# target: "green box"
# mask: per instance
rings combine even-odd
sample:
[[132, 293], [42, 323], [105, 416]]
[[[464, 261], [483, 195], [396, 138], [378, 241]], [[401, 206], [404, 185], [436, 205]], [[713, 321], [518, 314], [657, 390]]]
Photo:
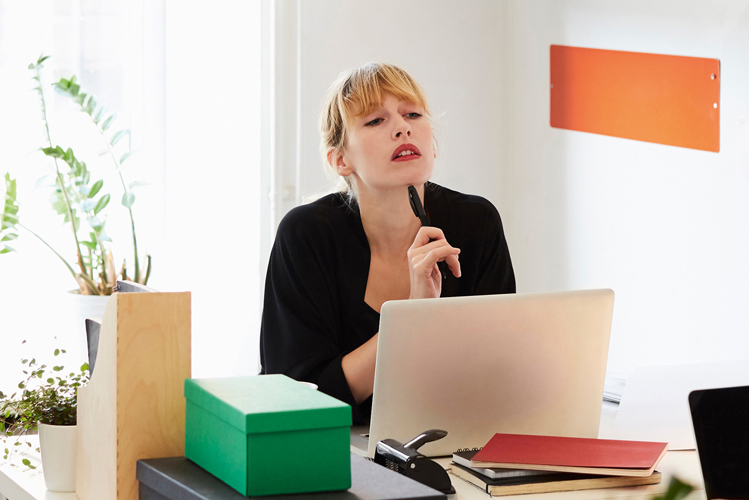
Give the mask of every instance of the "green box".
[[343, 490], [351, 488], [350, 443], [351, 409], [349, 405], [282, 375], [258, 375], [260, 376], [204, 379], [189, 379], [185, 380], [186, 414], [185, 456], [244, 495], [253, 496]]

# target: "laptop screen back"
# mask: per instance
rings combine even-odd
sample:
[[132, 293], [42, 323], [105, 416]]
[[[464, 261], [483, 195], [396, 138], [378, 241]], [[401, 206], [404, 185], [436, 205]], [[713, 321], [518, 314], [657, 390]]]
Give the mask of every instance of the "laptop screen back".
[[698, 452], [708, 499], [749, 499], [749, 386], [692, 391], [689, 400]]
[[373, 456], [376, 443], [386, 437], [406, 442], [427, 429], [444, 429], [448, 437], [424, 445], [419, 451], [428, 456], [450, 455], [458, 449], [483, 446], [496, 432], [556, 435], [597, 438], [614, 300], [612, 290], [588, 290], [584, 291], [538, 294], [517, 294], [395, 301], [385, 303], [382, 309], [375, 375], [372, 418], [370, 428], [369, 455]]

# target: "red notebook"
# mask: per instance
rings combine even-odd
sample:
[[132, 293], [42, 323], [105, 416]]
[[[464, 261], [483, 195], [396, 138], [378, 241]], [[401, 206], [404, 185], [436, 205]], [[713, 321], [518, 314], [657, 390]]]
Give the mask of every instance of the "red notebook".
[[580, 438], [511, 434], [497, 434], [472, 458], [472, 466], [486, 468], [509, 468], [584, 473], [591, 474], [644, 477], [651, 475], [667, 450], [667, 443]]

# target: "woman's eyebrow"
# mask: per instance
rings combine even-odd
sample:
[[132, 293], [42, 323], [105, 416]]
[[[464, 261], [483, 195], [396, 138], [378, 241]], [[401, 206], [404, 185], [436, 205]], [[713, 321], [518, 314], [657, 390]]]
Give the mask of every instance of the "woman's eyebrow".
[[377, 117], [375, 116], [384, 113], [384, 108], [380, 107], [372, 110], [368, 113], [364, 114], [361, 115], [363, 121], [368, 121], [372, 118]]

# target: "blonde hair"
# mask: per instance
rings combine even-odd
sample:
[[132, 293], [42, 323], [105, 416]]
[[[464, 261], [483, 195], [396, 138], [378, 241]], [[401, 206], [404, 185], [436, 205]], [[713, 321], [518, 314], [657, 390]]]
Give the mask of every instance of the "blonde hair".
[[[346, 71], [340, 75], [330, 88], [324, 101], [320, 118], [321, 150], [325, 164], [329, 165], [327, 161], [327, 154], [332, 149], [342, 150], [347, 144], [348, 126], [355, 117], [368, 114], [382, 105], [383, 94], [390, 94], [399, 99], [413, 103], [423, 108], [429, 117], [430, 114], [423, 91], [413, 78], [402, 69], [393, 65], [381, 63], [369, 63], [361, 67]], [[339, 179], [339, 190], [353, 194], [353, 187], [348, 177], [339, 177], [332, 167], [332, 174]]]

